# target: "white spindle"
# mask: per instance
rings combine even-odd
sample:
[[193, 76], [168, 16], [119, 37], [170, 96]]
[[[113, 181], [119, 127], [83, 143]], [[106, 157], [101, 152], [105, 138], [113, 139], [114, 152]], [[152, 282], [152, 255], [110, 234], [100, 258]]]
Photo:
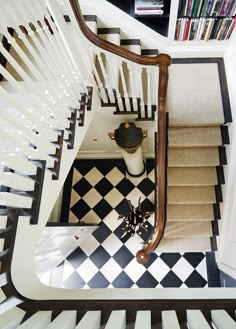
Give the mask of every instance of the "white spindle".
[[212, 323], [213, 323], [215, 328], [220, 329], [236, 329], [236, 323], [231, 317], [225, 310], [213, 310], [211, 311]]
[[18, 174], [9, 172], [0, 172], [0, 184], [12, 188], [25, 191], [33, 191], [35, 186], [35, 182], [33, 180], [26, 177], [20, 176]]
[[135, 82], [134, 82], [135, 80], [134, 69], [132, 64], [129, 64], [128, 66], [130, 81], [130, 96], [132, 100], [133, 108], [134, 111], [136, 111], [138, 110], [137, 97], [135, 86]]
[[110, 80], [106, 71], [105, 66], [103, 62], [102, 56], [100, 52], [96, 54], [98, 55], [97, 56], [100, 68], [105, 82], [105, 84], [107, 91], [109, 99], [111, 103], [115, 103], [115, 99], [113, 91], [111, 87]]
[[95, 64], [94, 63], [94, 56], [93, 51], [91, 47], [89, 47], [88, 52], [89, 50], [89, 55], [92, 67], [93, 73], [95, 77], [97, 84], [98, 89], [100, 93], [101, 98], [103, 102], [104, 103], [108, 103], [108, 98], [102, 82], [98, 72]]
[[40, 311], [36, 313], [28, 319], [22, 324], [16, 329], [44, 329], [50, 324], [51, 320], [52, 311]]
[[151, 311], [138, 311], [136, 315], [135, 326], [135, 328], [133, 329], [151, 329]]
[[105, 327], [105, 329], [125, 329], [126, 325], [126, 311], [113, 311], [111, 314]]
[[162, 316], [162, 328], [165, 329], [180, 329], [180, 327], [177, 316], [175, 311], [163, 311], [161, 312]]
[[13, 329], [18, 328], [18, 327], [22, 321], [26, 312], [19, 308], [15, 307], [14, 307], [2, 314], [0, 316], [1, 329]]
[[30, 197], [13, 193], [5, 192], [0, 192], [0, 205], [3, 206], [9, 207], [24, 208], [28, 209], [32, 207], [32, 203], [33, 199]]
[[119, 65], [119, 69], [121, 80], [123, 92], [123, 94], [125, 101], [126, 111], [131, 111], [131, 108], [128, 94], [127, 87], [126, 83], [123, 69], [122, 62]]
[[112, 88], [115, 89], [116, 95], [117, 104], [120, 111], [124, 111], [124, 108], [122, 100], [119, 89], [119, 79], [117, 75], [114, 71], [114, 67], [117, 67], [118, 65], [118, 63], [115, 57], [110, 54], [107, 54], [107, 61], [109, 69], [110, 74], [111, 72]]
[[151, 93], [152, 89], [151, 78], [151, 72], [152, 68], [150, 67], [149, 66], [146, 70], [147, 74], [147, 114], [148, 118], [151, 118], [152, 116], [152, 106]]
[[205, 318], [200, 310], [187, 310], [187, 321], [189, 329], [199, 329], [197, 328], [206, 329], [210, 329], [210, 327]]
[[144, 96], [143, 87], [144, 89], [143, 84], [143, 74], [144, 70], [141, 68], [140, 67], [137, 71], [138, 77], [138, 81], [137, 79], [139, 86], [139, 92], [140, 102], [140, 106], [141, 118], [143, 118], [145, 114]]
[[88, 311], [80, 321], [78, 325], [77, 325], [75, 329], [100, 329], [101, 317], [101, 311]]

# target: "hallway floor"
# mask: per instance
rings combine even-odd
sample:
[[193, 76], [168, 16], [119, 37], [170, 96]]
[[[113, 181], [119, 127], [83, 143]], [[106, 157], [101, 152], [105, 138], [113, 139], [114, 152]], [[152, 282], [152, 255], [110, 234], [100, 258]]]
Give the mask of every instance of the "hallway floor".
[[124, 160], [111, 160], [76, 160], [65, 184], [61, 219], [66, 222], [69, 218], [69, 223], [74, 223], [98, 225], [98, 229], [87, 239], [56, 269], [52, 271], [51, 280], [51, 286], [67, 288], [160, 288], [176, 287], [185, 288], [220, 287], [219, 271], [216, 265], [214, 253], [192, 252], [184, 252], [160, 253], [156, 252], [151, 255], [149, 264], [145, 266], [138, 264], [135, 258], [136, 252], [142, 248], [142, 244], [149, 238], [153, 225], [153, 214], [148, 219], [147, 226], [147, 232], [139, 229], [132, 237], [127, 235], [123, 238], [125, 224], [122, 220], [118, 220], [118, 214], [128, 214], [129, 208], [127, 200], [131, 200], [133, 205], [137, 207], [140, 196], [142, 211], [154, 211], [154, 159], [147, 160], [147, 175], [140, 178], [126, 179]]

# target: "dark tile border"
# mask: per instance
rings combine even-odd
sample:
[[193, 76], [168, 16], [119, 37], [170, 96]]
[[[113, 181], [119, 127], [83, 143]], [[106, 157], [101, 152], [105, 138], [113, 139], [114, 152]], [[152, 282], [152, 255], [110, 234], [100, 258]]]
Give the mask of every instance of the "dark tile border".
[[224, 170], [222, 166], [216, 166], [217, 177], [218, 183], [219, 184], [225, 184]]
[[230, 144], [229, 134], [228, 131], [228, 127], [223, 125], [219, 128], [221, 128], [222, 144], [222, 145], [226, 145]]
[[72, 166], [65, 181], [63, 190], [62, 203], [60, 218], [60, 222], [63, 223], [68, 223], [69, 217], [70, 204], [71, 192], [72, 183], [73, 175], [73, 166], [74, 168], [73, 164]]
[[215, 253], [213, 252], [207, 252], [206, 255], [207, 277], [208, 275], [208, 287], [210, 288], [217, 287], [221, 287], [220, 280], [220, 275], [218, 267], [216, 263], [215, 257]]
[[219, 203], [215, 203], [214, 205], [213, 203], [214, 218], [216, 220], [221, 219], [221, 215]]

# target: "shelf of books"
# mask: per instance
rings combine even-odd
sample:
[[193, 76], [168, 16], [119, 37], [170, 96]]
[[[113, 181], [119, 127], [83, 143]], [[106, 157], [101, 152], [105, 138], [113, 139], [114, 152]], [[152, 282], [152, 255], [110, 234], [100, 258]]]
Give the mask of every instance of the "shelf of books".
[[178, 16], [176, 24], [175, 35], [175, 40], [181, 41], [192, 40], [200, 40], [204, 41], [215, 40], [228, 40], [230, 37], [235, 27], [236, 21], [236, 0], [179, 0]]
[[135, 0], [134, 5], [134, 14], [139, 16], [158, 15], [163, 15], [164, 11], [164, 0]]

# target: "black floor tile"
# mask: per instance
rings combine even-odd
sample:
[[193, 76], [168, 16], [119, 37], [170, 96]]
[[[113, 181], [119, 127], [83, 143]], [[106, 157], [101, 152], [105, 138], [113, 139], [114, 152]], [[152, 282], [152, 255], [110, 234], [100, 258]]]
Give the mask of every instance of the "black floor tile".
[[162, 280], [161, 282], [160, 282], [163, 287], [166, 288], [177, 288], [181, 286], [183, 282], [180, 279], [173, 271], [170, 271]]
[[125, 178], [123, 180], [116, 185], [117, 190], [125, 197], [132, 191], [135, 186], [134, 185], [134, 184]]
[[87, 259], [87, 255], [84, 252], [79, 246], [78, 248], [73, 251], [67, 258], [67, 261], [72, 265], [74, 269], [76, 269]]
[[89, 257], [91, 261], [95, 264], [98, 269], [100, 269], [111, 257], [107, 251], [100, 245]]
[[88, 282], [88, 285], [89, 287], [94, 289], [95, 288], [106, 288], [108, 287], [110, 283], [104, 276], [101, 272], [97, 272], [93, 278]]
[[158, 284], [158, 282], [147, 270], [140, 278], [136, 283], [136, 285], [140, 288], [155, 288]]
[[90, 189], [91, 191], [92, 186], [85, 178], [83, 178], [77, 182], [73, 187], [73, 188], [82, 198]]
[[98, 228], [93, 234], [93, 236], [97, 239], [99, 243], [102, 243], [105, 239], [109, 238], [108, 237], [111, 233], [112, 232], [107, 225], [103, 222], [102, 221]]
[[112, 210], [113, 209], [105, 199], [102, 199], [93, 209], [94, 212], [102, 219], [104, 219]]
[[120, 267], [125, 268], [130, 262], [134, 257], [132, 253], [123, 245], [113, 256], [113, 259], [117, 262]]
[[202, 288], [206, 286], [207, 282], [196, 270], [194, 270], [184, 283], [189, 288]]
[[80, 199], [76, 204], [71, 207], [71, 210], [75, 215], [78, 219], [79, 220], [83, 218], [91, 209], [83, 199]]
[[130, 288], [132, 287], [134, 283], [132, 279], [132, 278], [129, 277], [126, 273], [122, 271], [112, 283], [112, 285], [116, 288]]
[[178, 253], [162, 253], [160, 256], [161, 259], [167, 264], [169, 268], [172, 268], [178, 261], [181, 257], [182, 256]]
[[85, 284], [85, 282], [77, 272], [75, 271], [67, 280], [63, 282], [63, 286], [66, 288], [71, 289], [82, 288]]
[[107, 194], [113, 189], [113, 186], [105, 177], [98, 182], [100, 183], [97, 183], [94, 187], [103, 197]]
[[184, 253], [183, 257], [195, 268], [199, 265], [201, 261], [205, 258], [205, 254], [204, 253], [196, 252], [186, 252], [188, 253]]

